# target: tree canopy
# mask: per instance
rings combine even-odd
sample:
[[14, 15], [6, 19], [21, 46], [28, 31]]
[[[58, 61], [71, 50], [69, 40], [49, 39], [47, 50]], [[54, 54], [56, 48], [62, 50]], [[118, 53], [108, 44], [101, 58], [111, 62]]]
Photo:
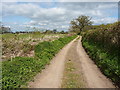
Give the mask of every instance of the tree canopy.
[[80, 16], [79, 17], [75, 19], [70, 22], [71, 26], [70, 27], [70, 31], [77, 32], [77, 33], [81, 33], [84, 29], [87, 25], [88, 26], [92, 25], [93, 22], [91, 21], [91, 17], [82, 15]]

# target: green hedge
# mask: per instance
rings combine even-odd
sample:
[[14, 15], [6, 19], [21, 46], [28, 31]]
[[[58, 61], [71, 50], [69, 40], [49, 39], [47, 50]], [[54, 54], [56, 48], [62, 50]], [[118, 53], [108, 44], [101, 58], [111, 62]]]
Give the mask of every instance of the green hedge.
[[70, 36], [68, 37], [60, 38], [57, 40], [50, 42], [45, 42], [47, 41], [38, 44], [37, 46], [36, 44], [35, 51], [35, 57], [31, 58], [27, 57], [17, 57], [11, 60], [6, 61], [2, 62], [2, 88], [7, 88], [5, 89], [14, 88], [26, 87], [27, 83], [28, 82], [33, 79], [34, 76], [44, 68], [45, 68], [46, 63], [47, 64], [49, 64], [50, 60], [54, 57], [57, 52], [65, 46], [63, 45], [65, 45], [75, 38], [77, 36]]
[[89, 55], [95, 62], [104, 74], [111, 79], [114, 83], [120, 87], [120, 29], [119, 31], [120, 26], [120, 22], [116, 22], [116, 23], [105, 25], [104, 25], [97, 26], [101, 28], [92, 29], [94, 30], [89, 30], [83, 33], [82, 35], [83, 37], [82, 42], [84, 47]]
[[90, 58], [92, 58], [94, 61], [105, 75], [109, 78], [117, 85], [120, 87], [120, 66], [118, 62], [118, 58], [116, 57], [114, 57], [108, 53], [107, 53], [102, 49], [100, 48], [96, 45], [92, 43], [88, 42], [85, 42], [84, 40], [83, 45], [84, 47], [88, 54], [89, 54]]

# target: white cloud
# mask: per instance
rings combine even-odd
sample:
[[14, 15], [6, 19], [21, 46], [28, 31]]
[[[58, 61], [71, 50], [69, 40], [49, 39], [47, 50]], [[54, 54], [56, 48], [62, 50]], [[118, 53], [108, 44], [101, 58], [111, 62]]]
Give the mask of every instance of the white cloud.
[[100, 24], [113, 23], [116, 21], [117, 21], [117, 19], [112, 17], [107, 17], [103, 18], [100, 18], [92, 20], [94, 23], [99, 24]]
[[20, 5], [16, 4], [3, 4], [3, 12], [4, 10], [3, 16], [12, 15], [12, 14], [15, 15], [13, 14], [20, 15], [32, 18], [36, 19], [41, 18], [44, 16], [45, 18], [45, 16], [48, 17], [52, 17], [57, 15], [61, 15], [65, 14], [65, 9], [61, 8], [53, 7], [55, 8], [42, 8], [35, 4], [27, 3], [29, 4], [18, 4]]
[[48, 24], [38, 23], [39, 25], [44, 26], [42, 25], [46, 25]]
[[119, 0], [2, 0], [2, 2], [119, 2]]
[[[72, 19], [77, 17], [81, 15], [87, 15], [93, 17], [93, 21], [97, 24], [106, 23], [108, 23], [116, 21], [116, 18], [112, 18], [110, 17], [111, 13], [105, 10], [111, 10], [116, 8], [117, 10], [117, 3], [77, 3], [63, 3], [63, 2], [61, 3], [53, 4], [53, 6], [49, 5], [52, 6], [48, 8], [47, 6], [42, 7], [39, 5], [43, 3], [19, 3], [21, 4], [15, 3], [4, 3], [3, 6], [3, 17], [9, 17], [10, 15], [14, 16], [18, 15], [19, 16], [23, 16], [32, 20], [28, 22], [23, 23], [26, 25], [34, 26], [36, 25], [41, 27], [44, 28], [55, 29], [53, 28], [64, 29], [68, 29], [69, 23]], [[46, 2], [45, 4], [47, 5]], [[117, 14], [116, 12], [115, 14]]]
[[65, 2], [118, 2], [120, 0], [58, 0], [56, 1]]
[[98, 16], [102, 16], [104, 14], [102, 13], [98, 10], [94, 11], [96, 10], [94, 10], [90, 12], [92, 16], [93, 15], [96, 16], [94, 15]]
[[99, 5], [98, 8], [100, 9], [104, 9], [107, 8], [105, 9], [109, 8], [109, 9], [114, 7], [118, 7], [118, 5], [111, 3], [112, 4], [107, 4]]

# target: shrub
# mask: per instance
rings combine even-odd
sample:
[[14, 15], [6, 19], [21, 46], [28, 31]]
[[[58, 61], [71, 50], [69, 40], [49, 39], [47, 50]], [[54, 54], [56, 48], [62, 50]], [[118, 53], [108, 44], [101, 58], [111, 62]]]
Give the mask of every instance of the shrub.
[[108, 77], [116, 84], [120, 87], [120, 55], [119, 57], [120, 51], [119, 53], [120, 47], [119, 48], [120, 44], [120, 38], [119, 33], [120, 35], [119, 27], [120, 29], [120, 24], [119, 22], [117, 23], [112, 24], [107, 27], [103, 29], [98, 29], [92, 30], [85, 32], [84, 31], [83, 38], [82, 42], [85, 49], [88, 53], [90, 56], [100, 68], [103, 73]]

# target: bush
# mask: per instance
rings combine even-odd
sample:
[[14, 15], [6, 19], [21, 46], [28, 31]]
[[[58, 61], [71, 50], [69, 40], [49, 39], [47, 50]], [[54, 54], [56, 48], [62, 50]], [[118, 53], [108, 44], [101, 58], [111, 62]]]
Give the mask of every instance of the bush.
[[119, 22], [117, 23], [115, 23], [108, 26], [110, 27], [105, 27], [107, 28], [97, 30], [98, 29], [88, 31], [83, 33], [83, 38], [82, 42], [85, 49], [88, 53], [90, 56], [95, 62], [104, 74], [108, 77], [116, 84], [120, 87], [120, 58], [119, 54], [120, 54], [119, 50], [120, 50], [119, 44], [120, 42], [120, 38], [119, 34], [120, 32], [119, 30], [120, 26]]

